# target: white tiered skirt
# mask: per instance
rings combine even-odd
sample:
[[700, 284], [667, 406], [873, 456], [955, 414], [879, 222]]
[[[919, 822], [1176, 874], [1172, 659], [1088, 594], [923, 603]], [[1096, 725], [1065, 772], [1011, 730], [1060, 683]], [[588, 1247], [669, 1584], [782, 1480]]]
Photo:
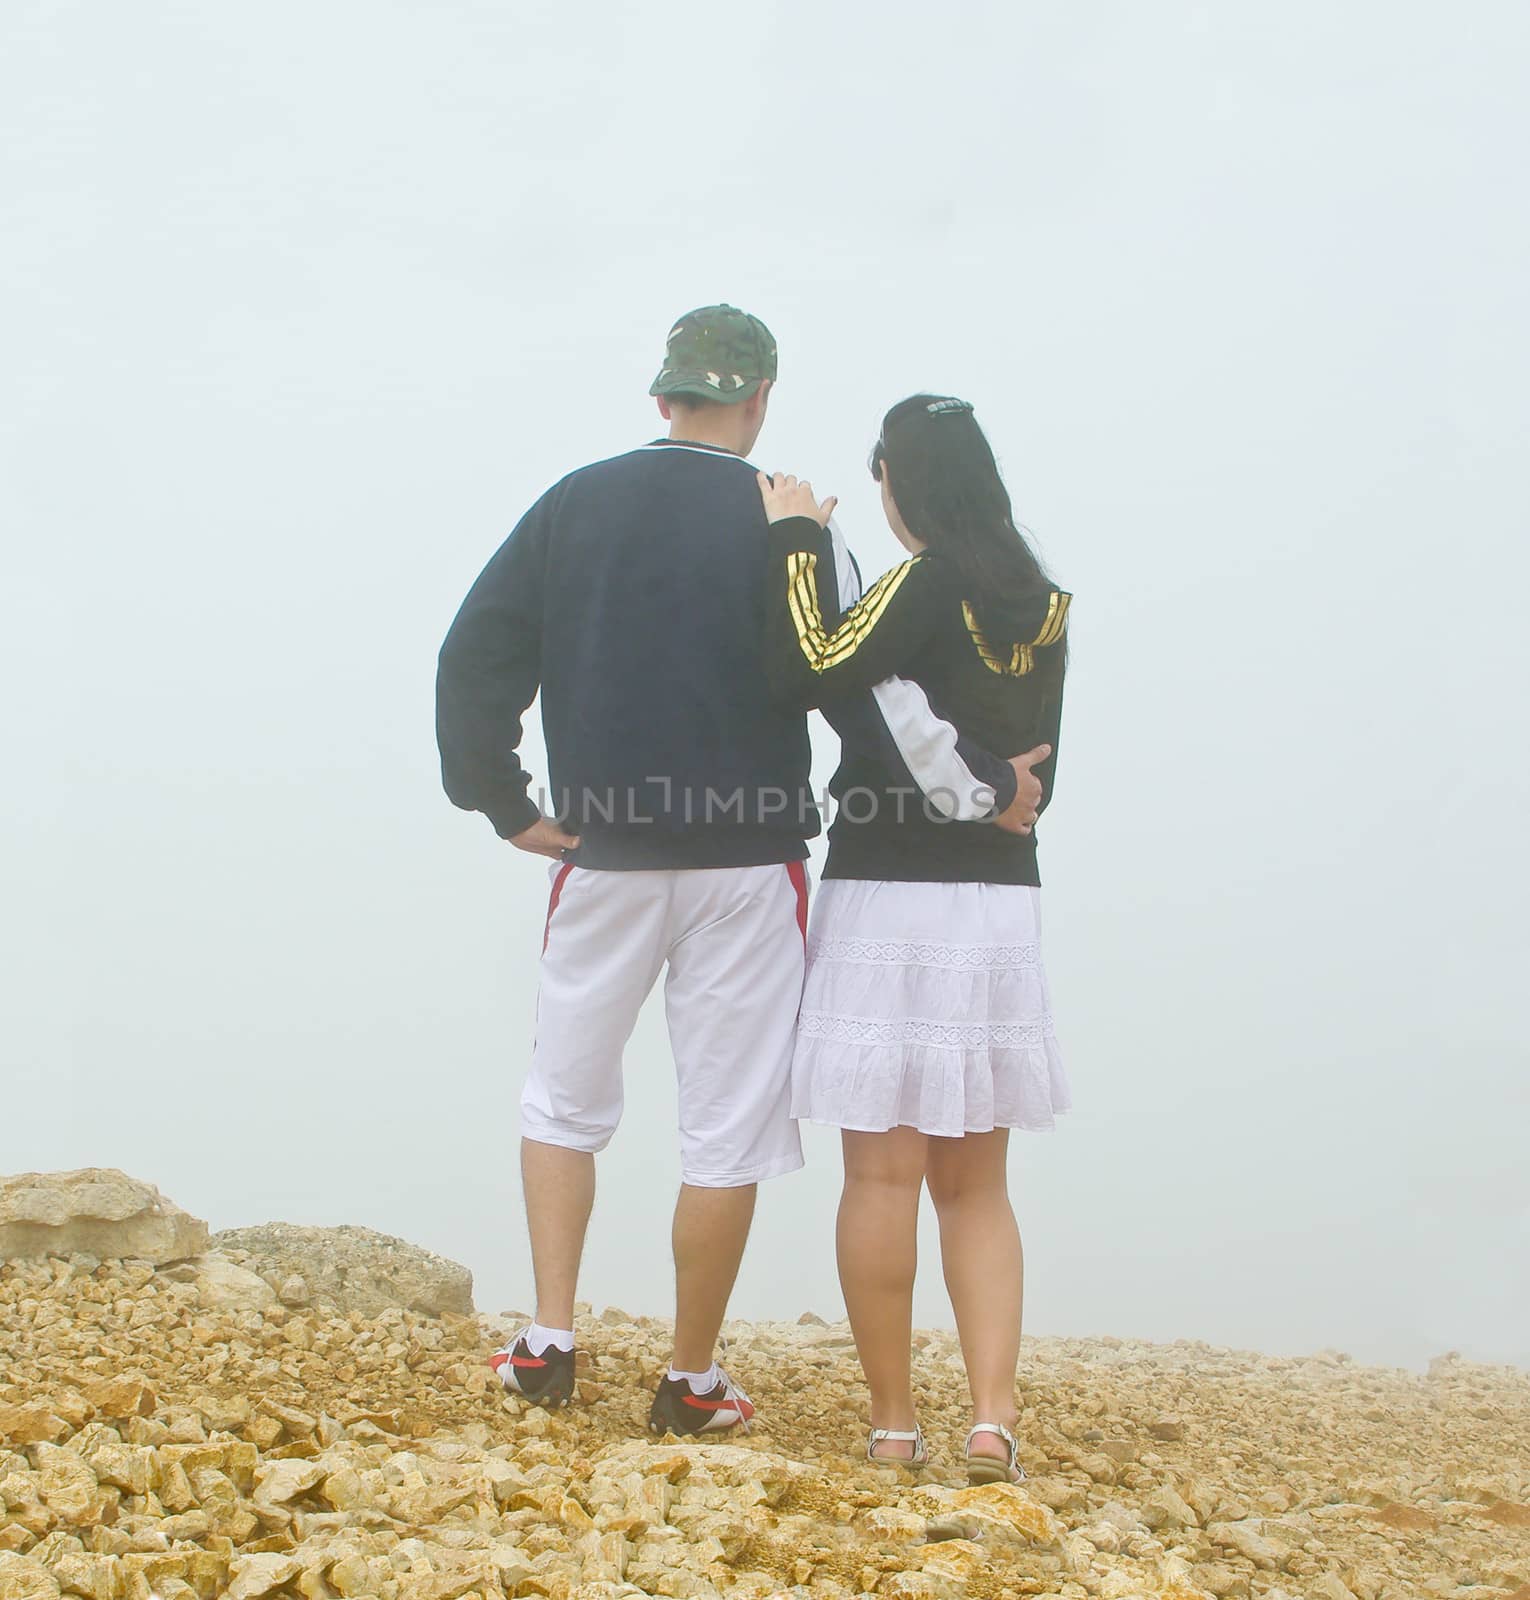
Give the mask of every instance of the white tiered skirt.
[[1040, 948], [1040, 891], [1035, 887], [968, 883], [910, 883], [830, 879], [817, 890], [809, 930], [807, 972], [793, 1065], [793, 1116], [856, 1131], [883, 1132], [902, 1125], [942, 1138], [1002, 1128], [1047, 1131], [1071, 1104], [1068, 1081], [1055, 1036]]

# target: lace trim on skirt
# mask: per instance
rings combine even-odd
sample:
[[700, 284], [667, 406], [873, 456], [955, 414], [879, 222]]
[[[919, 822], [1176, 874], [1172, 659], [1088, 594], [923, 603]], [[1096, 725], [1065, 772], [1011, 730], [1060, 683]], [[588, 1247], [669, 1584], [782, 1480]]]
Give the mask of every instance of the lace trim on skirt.
[[808, 949], [809, 960], [947, 968], [957, 970], [1001, 970], [1038, 967], [1040, 960], [1039, 942], [998, 945], [886, 940], [851, 937], [810, 938]]
[[811, 1012], [802, 1014], [798, 1027], [798, 1038], [817, 1038], [840, 1042], [892, 1046], [910, 1043], [950, 1050], [1031, 1049], [1042, 1047], [1056, 1035], [1050, 1018], [1027, 1022], [961, 1023], [909, 1017], [882, 1019], [840, 1016]]

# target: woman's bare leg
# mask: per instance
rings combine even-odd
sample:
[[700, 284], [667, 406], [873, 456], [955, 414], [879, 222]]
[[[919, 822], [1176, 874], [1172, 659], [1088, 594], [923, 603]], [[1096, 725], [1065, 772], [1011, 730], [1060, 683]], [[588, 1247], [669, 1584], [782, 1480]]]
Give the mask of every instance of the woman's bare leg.
[[[845, 1302], [870, 1394], [872, 1427], [902, 1431], [914, 1429], [915, 1417], [910, 1375], [912, 1299], [917, 1257], [917, 1220], [925, 1163], [926, 1137], [911, 1128], [898, 1128], [886, 1133], [843, 1132], [845, 1179], [837, 1226], [838, 1263]], [[888, 1458], [912, 1456], [912, 1444], [889, 1441], [880, 1446], [877, 1453]]]
[[[1017, 1416], [1014, 1393], [1020, 1343], [1023, 1295], [1023, 1255], [1019, 1232], [1007, 1192], [1007, 1129], [955, 1139], [929, 1138], [926, 1160], [927, 1183], [938, 1214], [944, 1276], [956, 1318], [976, 1420], [1012, 1425]], [[1008, 1448], [997, 1435], [981, 1434], [973, 1442], [973, 1453], [1005, 1456]]]

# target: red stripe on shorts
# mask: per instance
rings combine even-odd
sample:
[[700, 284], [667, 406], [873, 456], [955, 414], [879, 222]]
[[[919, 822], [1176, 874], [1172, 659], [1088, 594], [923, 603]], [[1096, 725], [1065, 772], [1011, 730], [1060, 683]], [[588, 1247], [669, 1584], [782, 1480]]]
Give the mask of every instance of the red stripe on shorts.
[[544, 931], [543, 952], [545, 953], [550, 933], [551, 920], [559, 902], [565, 882], [572, 869], [572, 863], [566, 863], [561, 867], [554, 880], [552, 885]]
[[805, 867], [801, 861], [794, 861], [786, 864], [790, 880], [796, 892], [796, 919], [805, 944], [807, 935], [808, 917], [808, 891]]

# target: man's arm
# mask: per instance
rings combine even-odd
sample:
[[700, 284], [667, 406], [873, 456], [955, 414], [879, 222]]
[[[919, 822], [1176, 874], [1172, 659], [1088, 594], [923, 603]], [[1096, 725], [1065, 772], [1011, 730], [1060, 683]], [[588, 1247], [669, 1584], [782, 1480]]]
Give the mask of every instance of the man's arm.
[[456, 806], [485, 813], [500, 838], [514, 839], [543, 822], [540, 807], [527, 795], [531, 779], [518, 757], [523, 717], [540, 687], [543, 583], [553, 490], [526, 514], [474, 583], [448, 632], [439, 656], [436, 690], [436, 721], [444, 790]]

